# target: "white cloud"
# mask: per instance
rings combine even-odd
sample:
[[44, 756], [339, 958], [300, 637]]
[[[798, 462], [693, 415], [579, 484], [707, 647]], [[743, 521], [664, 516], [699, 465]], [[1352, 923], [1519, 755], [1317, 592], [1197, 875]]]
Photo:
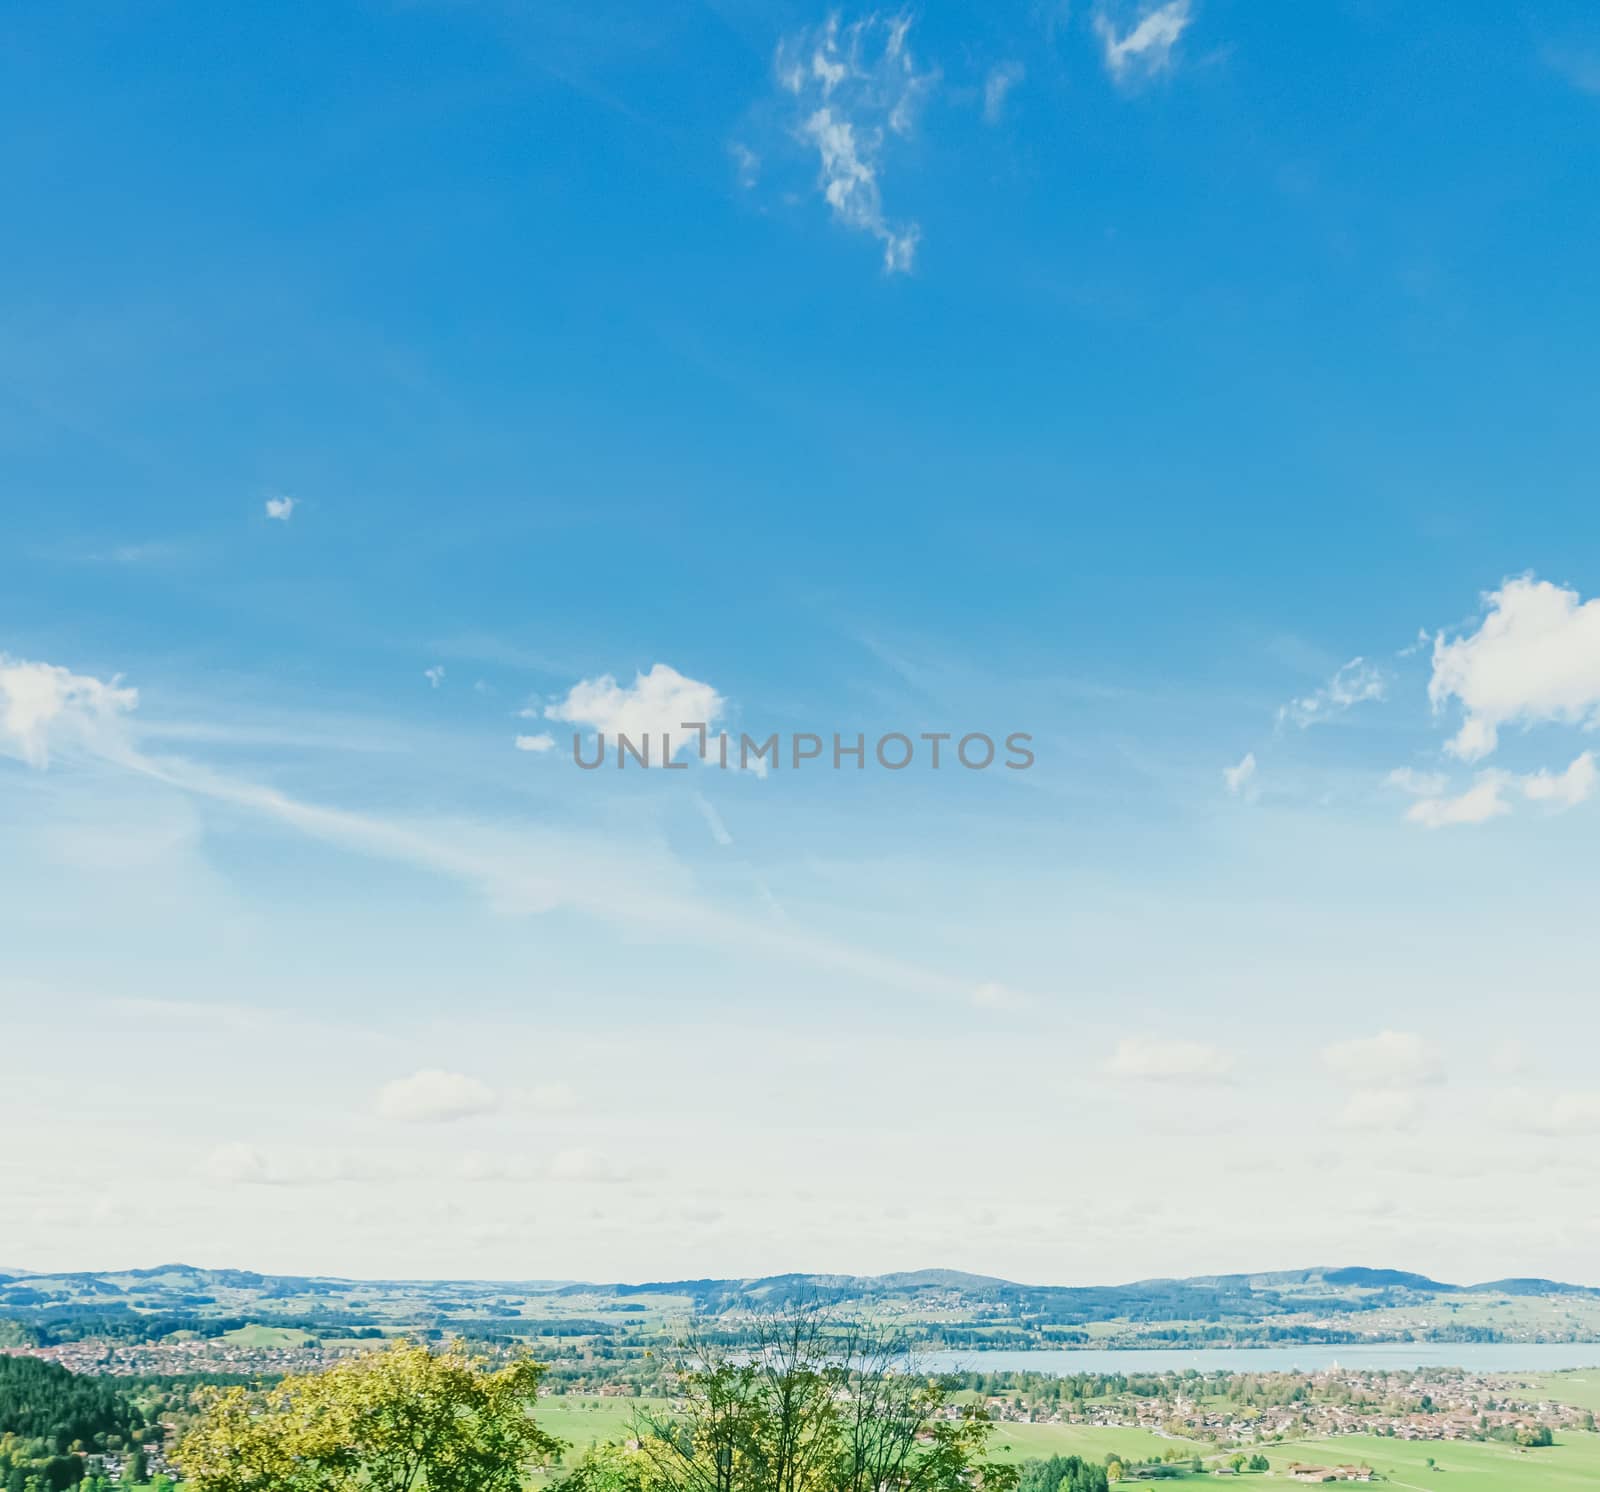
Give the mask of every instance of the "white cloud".
[[[784, 917], [748, 917], [728, 910], [689, 886], [680, 862], [654, 845], [558, 831], [532, 823], [492, 826], [479, 821], [427, 821], [371, 815], [299, 799], [271, 786], [181, 757], [148, 758], [111, 728], [87, 729], [98, 718], [91, 708], [62, 713], [41, 726], [30, 673], [21, 690], [8, 674], [0, 714], [0, 749], [35, 753], [79, 732], [86, 755], [199, 799], [258, 813], [311, 839], [396, 863], [410, 864], [470, 886], [503, 916], [530, 916], [565, 907], [617, 926], [721, 948], [744, 947], [782, 961], [797, 961], [923, 995], [965, 999], [971, 984], [936, 963], [896, 958], [790, 924]], [[677, 724], [679, 706], [692, 705], [710, 725], [723, 706], [715, 691], [658, 665], [649, 677], [661, 688], [619, 690], [612, 679], [581, 686], [571, 694], [599, 709], [611, 701], [620, 720], [652, 701]], [[108, 690], [119, 695], [118, 709], [131, 708], [136, 692], [90, 679], [91, 697]], [[85, 694], [82, 680], [59, 669], [73, 700]], [[24, 665], [20, 669], [52, 671], [50, 665]]]
[[1232, 1056], [1213, 1044], [1183, 1040], [1161, 1040], [1139, 1037], [1120, 1040], [1115, 1052], [1104, 1064], [1102, 1070], [1107, 1076], [1136, 1081], [1203, 1082], [1224, 1082], [1229, 1079], [1232, 1067]]
[[435, 665], [423, 670], [423, 676], [429, 683], [431, 687], [437, 689], [445, 678], [446, 670], [442, 665]]
[[498, 1106], [497, 1094], [483, 1082], [462, 1074], [436, 1069], [426, 1069], [386, 1084], [377, 1095], [376, 1110], [381, 1117], [394, 1121], [425, 1123], [448, 1122], [493, 1112]]
[[363, 1156], [323, 1150], [312, 1152], [297, 1150], [269, 1153], [247, 1143], [233, 1142], [215, 1145], [200, 1165], [200, 1176], [219, 1186], [315, 1186], [394, 1179], [401, 1172], [392, 1163], [378, 1162]]
[[988, 1011], [1013, 1011], [1025, 1008], [1029, 1002], [1023, 995], [998, 982], [984, 982], [973, 991], [972, 1002], [975, 1008]]
[[515, 737], [515, 748], [520, 752], [544, 753], [553, 749], [556, 743], [553, 736], [548, 733], [543, 732], [531, 735], [519, 735]]
[[1391, 771], [1385, 778], [1386, 785], [1397, 788], [1414, 796], [1423, 797], [1438, 797], [1446, 791], [1449, 779], [1443, 774], [1436, 772], [1425, 772], [1409, 767], [1401, 767]]
[[1171, 67], [1174, 49], [1191, 21], [1190, 0], [1171, 0], [1168, 4], [1146, 11], [1131, 30], [1119, 37], [1115, 24], [1103, 8], [1094, 18], [1094, 28], [1102, 43], [1107, 70], [1115, 81], [1122, 83], [1138, 76], [1152, 77]]
[[202, 1168], [204, 1176], [220, 1185], [269, 1184], [271, 1180], [268, 1163], [263, 1153], [255, 1147], [242, 1143], [232, 1143], [215, 1146], [207, 1157]]
[[983, 117], [986, 123], [993, 125], [999, 123], [1004, 113], [1005, 101], [1010, 91], [1022, 81], [1026, 73], [1022, 63], [1013, 61], [991, 67], [985, 82], [983, 102]]
[[1235, 766], [1223, 768], [1223, 775], [1227, 789], [1231, 794], [1238, 795], [1255, 776], [1257, 765], [1253, 752], [1248, 752]]
[[138, 706], [138, 690], [120, 685], [120, 676], [114, 676], [108, 683], [91, 676], [75, 674], [63, 667], [11, 658], [0, 653], [0, 750], [38, 768], [48, 766], [51, 749], [92, 749], [104, 755], [119, 743], [118, 719]]
[[1370, 1038], [1351, 1039], [1331, 1044], [1323, 1050], [1323, 1061], [1331, 1074], [1342, 1081], [1361, 1088], [1408, 1087], [1440, 1080], [1443, 1075], [1442, 1061], [1434, 1048], [1418, 1034], [1385, 1030]]
[[1598, 773], [1593, 752], [1583, 752], [1562, 773], [1545, 770], [1522, 775], [1496, 770], [1478, 772], [1471, 787], [1456, 796], [1442, 796], [1446, 780], [1440, 774], [1424, 774], [1401, 768], [1389, 775], [1389, 782], [1423, 796], [1405, 814], [1407, 820], [1428, 828], [1481, 824], [1510, 813], [1513, 807], [1506, 794], [1515, 791], [1531, 802], [1542, 803], [1557, 813], [1586, 802], [1593, 794]]
[[587, 727], [613, 740], [623, 733], [636, 743], [648, 737], [670, 736], [674, 756], [692, 747], [698, 751], [699, 733], [682, 729], [685, 722], [701, 722], [709, 728], [722, 718], [726, 702], [711, 685], [690, 678], [659, 662], [646, 673], [636, 674], [633, 685], [623, 688], [610, 674], [575, 684], [564, 699], [545, 707], [546, 718]]
[[1358, 1091], [1349, 1097], [1337, 1116], [1337, 1122], [1341, 1128], [1369, 1132], [1389, 1132], [1415, 1129], [1421, 1120], [1423, 1107], [1418, 1095], [1408, 1091], [1369, 1091]]
[[695, 793], [694, 800], [697, 808], [705, 822], [713, 839], [719, 846], [726, 847], [733, 845], [733, 839], [716, 807], [701, 794]]
[[871, 17], [844, 27], [836, 15], [820, 28], [785, 39], [777, 49], [776, 70], [780, 86], [794, 98], [797, 111], [793, 126], [796, 136], [816, 149], [820, 164], [819, 187], [835, 218], [847, 227], [870, 234], [882, 244], [886, 272], [909, 272], [921, 232], [916, 222], [890, 223], [882, 206], [881, 183], [886, 144], [891, 136], [909, 136], [920, 101], [936, 80], [936, 73], [918, 73], [906, 44], [909, 19]]
[[536, 1085], [527, 1090], [525, 1097], [527, 1106], [537, 1112], [546, 1113], [566, 1112], [575, 1109], [578, 1103], [577, 1093], [570, 1085], [560, 1082]]
[[1553, 1094], [1526, 1090], [1513, 1090], [1505, 1096], [1503, 1106], [1510, 1126], [1524, 1132], [1548, 1136], [1600, 1134], [1600, 1092], [1566, 1092]]
[[1600, 597], [1583, 603], [1578, 592], [1528, 577], [1506, 580], [1500, 589], [1485, 596], [1485, 614], [1477, 630], [1447, 643], [1442, 632], [1435, 638], [1428, 696], [1438, 711], [1454, 698], [1466, 709], [1462, 725], [1445, 749], [1466, 762], [1480, 759], [1496, 750], [1500, 728], [1508, 724], [1566, 723], [1593, 726], [1600, 722]]
[[1600, 54], [1592, 50], [1574, 49], [1549, 44], [1541, 52], [1542, 61], [1573, 86], [1584, 93], [1600, 95]]
[[760, 156], [741, 142], [734, 142], [729, 148], [736, 165], [739, 185], [747, 190], [753, 188], [759, 180], [761, 163]]
[[1530, 801], [1545, 802], [1558, 809], [1573, 807], [1585, 801], [1592, 795], [1596, 782], [1597, 771], [1593, 752], [1583, 752], [1563, 772], [1555, 775], [1545, 770], [1520, 778], [1521, 791]]
[[1453, 797], [1424, 797], [1410, 807], [1404, 816], [1407, 820], [1429, 829], [1454, 826], [1480, 824], [1509, 813], [1512, 807], [1503, 795], [1511, 779], [1508, 774], [1497, 772], [1484, 772], [1477, 775], [1472, 787]]
[[1357, 704], [1385, 699], [1388, 677], [1378, 668], [1358, 656], [1341, 666], [1327, 684], [1307, 696], [1291, 701], [1279, 710], [1278, 721], [1291, 723], [1303, 729], [1338, 717]]
[[560, 1181], [606, 1183], [626, 1181], [631, 1174], [628, 1168], [588, 1148], [573, 1148], [560, 1151], [552, 1157], [549, 1167], [550, 1178]]
[[285, 496], [265, 499], [265, 514], [270, 519], [286, 522], [290, 520], [299, 500], [292, 497]]

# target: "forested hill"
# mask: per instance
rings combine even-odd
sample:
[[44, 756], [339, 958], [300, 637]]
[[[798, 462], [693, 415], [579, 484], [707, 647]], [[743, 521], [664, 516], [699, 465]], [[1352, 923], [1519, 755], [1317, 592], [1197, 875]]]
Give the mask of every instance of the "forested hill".
[[108, 1434], [127, 1438], [144, 1423], [141, 1413], [106, 1379], [77, 1375], [55, 1364], [28, 1357], [0, 1356], [0, 1430], [26, 1439], [46, 1440], [62, 1453], [72, 1444], [101, 1445]]
[[258, 1323], [317, 1338], [374, 1336], [405, 1326], [483, 1335], [613, 1338], [620, 1343], [671, 1332], [687, 1318], [727, 1319], [730, 1331], [751, 1312], [809, 1299], [900, 1321], [927, 1346], [1065, 1346], [1137, 1338], [1137, 1343], [1370, 1339], [1424, 1331], [1447, 1340], [1483, 1340], [1505, 1335], [1560, 1340], [1600, 1339], [1600, 1289], [1526, 1277], [1463, 1286], [1400, 1270], [1352, 1266], [1149, 1280], [1102, 1286], [1035, 1285], [940, 1268], [870, 1277], [801, 1273], [742, 1279], [719, 1278], [603, 1284], [533, 1279], [521, 1281], [361, 1281], [170, 1265], [152, 1269], [0, 1276], [0, 1346], [88, 1340], [150, 1342], [182, 1336], [227, 1337]]

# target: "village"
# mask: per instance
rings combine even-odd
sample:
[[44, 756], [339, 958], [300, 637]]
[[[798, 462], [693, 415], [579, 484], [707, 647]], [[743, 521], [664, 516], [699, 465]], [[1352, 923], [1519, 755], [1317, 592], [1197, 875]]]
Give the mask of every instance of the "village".
[[1348, 1435], [1374, 1435], [1408, 1441], [1463, 1441], [1502, 1439], [1529, 1445], [1545, 1443], [1556, 1430], [1593, 1430], [1594, 1412], [1555, 1402], [1529, 1391], [1516, 1377], [1437, 1371], [1409, 1374], [1332, 1369], [1317, 1373], [1198, 1377], [1173, 1374], [1157, 1379], [1157, 1392], [1129, 1392], [1102, 1399], [1032, 1400], [1025, 1394], [988, 1394], [981, 1399], [990, 1418], [1003, 1422], [1138, 1428], [1175, 1439], [1204, 1440], [1226, 1448]]

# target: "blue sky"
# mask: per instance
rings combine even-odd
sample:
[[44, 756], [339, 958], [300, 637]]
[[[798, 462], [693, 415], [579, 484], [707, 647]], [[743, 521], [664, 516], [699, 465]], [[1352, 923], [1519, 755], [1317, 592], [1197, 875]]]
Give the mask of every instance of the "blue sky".
[[[356, 1274], [639, 1275], [954, 1266], [1060, 1281], [1356, 1261], [1470, 1276], [1593, 1273], [1594, 722], [1600, 717], [1600, 528], [1593, 522], [1600, 27], [1587, 7], [1172, 4], [847, 9], [731, 3], [24, 7], [0, 37], [0, 123], [9, 146], [0, 291], [0, 826], [0, 1015], [17, 1043], [0, 1124], [52, 1115], [44, 1140], [0, 1155], [14, 1217], [0, 1266], [196, 1262]], [[692, 703], [737, 733], [1029, 732], [1029, 770], [579, 772], [570, 740]], [[1534, 1173], [1541, 1203], [1505, 1217], [1484, 1196]]]

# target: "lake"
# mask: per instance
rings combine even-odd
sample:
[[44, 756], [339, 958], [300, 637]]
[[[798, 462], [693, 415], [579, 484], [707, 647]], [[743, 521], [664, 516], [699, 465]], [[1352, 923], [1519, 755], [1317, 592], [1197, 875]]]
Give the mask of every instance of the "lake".
[[1179, 1348], [1132, 1349], [937, 1351], [917, 1355], [918, 1363], [934, 1371], [1035, 1372], [1051, 1374], [1210, 1371], [1316, 1371], [1335, 1366], [1362, 1370], [1452, 1367], [1484, 1372], [1534, 1372], [1600, 1366], [1600, 1343], [1427, 1343], [1395, 1342], [1349, 1345], [1183, 1349]]

